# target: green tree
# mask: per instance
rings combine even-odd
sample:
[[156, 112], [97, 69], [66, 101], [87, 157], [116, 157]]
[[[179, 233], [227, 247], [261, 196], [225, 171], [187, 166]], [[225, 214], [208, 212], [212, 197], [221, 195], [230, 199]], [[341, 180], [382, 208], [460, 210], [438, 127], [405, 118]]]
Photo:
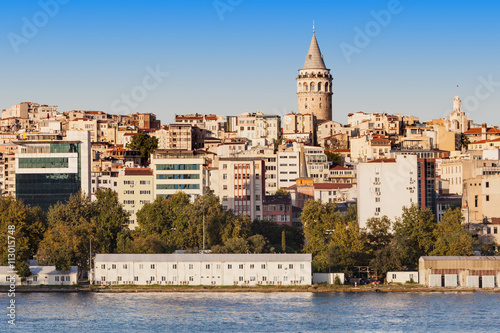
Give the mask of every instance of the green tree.
[[421, 210], [418, 205], [413, 204], [409, 207], [404, 207], [402, 217], [396, 220], [394, 227], [394, 242], [393, 247], [401, 261], [403, 265], [409, 268], [414, 268], [418, 266], [418, 261], [421, 256], [429, 255], [433, 249], [435, 241], [435, 236], [434, 231], [436, 227], [435, 219], [434, 215], [430, 209]]
[[354, 206], [349, 208], [345, 215], [342, 214], [336, 210], [336, 205], [332, 203], [323, 203], [320, 201], [308, 200], [305, 204], [301, 217], [302, 222], [307, 244], [304, 248], [303, 252], [313, 254], [313, 262], [314, 268], [318, 271], [328, 271], [330, 265], [334, 270], [345, 270], [350, 266], [358, 263], [362, 263], [365, 258], [365, 246], [366, 236], [364, 232], [360, 230], [356, 218], [356, 207]]
[[432, 251], [431, 255], [438, 256], [469, 256], [473, 254], [473, 249], [474, 241], [470, 233], [464, 228], [463, 221], [463, 217], [460, 208], [453, 209], [449, 208], [445, 213], [440, 223], [439, 223], [434, 231], [434, 236], [436, 240], [433, 251]]
[[267, 239], [263, 236], [258, 234], [256, 235], [251, 236], [247, 239], [250, 249], [251, 253], [262, 253], [267, 252], [267, 249], [269, 245]]
[[276, 191], [275, 195], [287, 195], [290, 193], [284, 188], [280, 188]]
[[372, 218], [367, 221], [367, 238], [368, 242], [367, 247], [370, 256], [377, 256], [376, 252], [379, 251], [378, 255], [380, 255], [380, 250], [388, 246], [390, 243], [393, 237], [391, 230], [391, 226], [392, 224], [390, 220], [386, 215], [381, 218]]
[[1, 265], [7, 265], [13, 262], [12, 259], [9, 263], [9, 254], [11, 254], [10, 260], [12, 258], [12, 250], [9, 251], [9, 244], [14, 245], [15, 265], [15, 269], [23, 279], [31, 274], [26, 262], [35, 255], [38, 249], [40, 243], [47, 228], [47, 223], [45, 213], [38, 207], [25, 206], [21, 200], [16, 200], [11, 197], [2, 197], [0, 200], [0, 230], [3, 230], [0, 234], [0, 257]]
[[93, 251], [103, 253], [114, 253], [117, 249], [118, 236], [128, 218], [128, 214], [123, 210], [123, 206], [119, 203], [117, 194], [110, 190], [99, 190], [96, 194], [97, 201], [91, 202], [89, 196], [79, 193], [72, 195], [66, 203], [58, 203], [50, 208], [47, 216], [48, 228], [38, 250], [38, 257], [43, 263], [56, 265], [58, 267], [67, 268], [72, 265], [76, 265], [83, 269], [88, 268], [89, 263], [90, 241], [92, 241]]
[[145, 164], [148, 160], [152, 152], [156, 150], [158, 146], [158, 142], [157, 138], [153, 136], [149, 136], [146, 132], [142, 132], [133, 136], [130, 143], [127, 144], [127, 148], [133, 149], [135, 150], [139, 150], [141, 154], [141, 164]]
[[328, 161], [330, 161], [337, 165], [341, 165], [342, 163], [342, 156], [338, 153], [337, 153], [330, 151], [325, 151], [325, 155], [327, 156]]
[[239, 237], [233, 237], [235, 238], [228, 239], [225, 243], [224, 245], [228, 251], [228, 253], [244, 254], [249, 252], [250, 248], [247, 241], [243, 238]]
[[283, 253], [286, 253], [286, 235], [285, 231], [282, 231], [282, 235], [281, 246]]
[[96, 192], [96, 201], [93, 203], [95, 215], [93, 218], [93, 222], [95, 230], [95, 243], [94, 248], [96, 252], [105, 253], [112, 253], [116, 250], [117, 244], [117, 237], [119, 233], [124, 227], [128, 221], [129, 215], [123, 208], [118, 199], [118, 194], [114, 191], [110, 189], [101, 189]]

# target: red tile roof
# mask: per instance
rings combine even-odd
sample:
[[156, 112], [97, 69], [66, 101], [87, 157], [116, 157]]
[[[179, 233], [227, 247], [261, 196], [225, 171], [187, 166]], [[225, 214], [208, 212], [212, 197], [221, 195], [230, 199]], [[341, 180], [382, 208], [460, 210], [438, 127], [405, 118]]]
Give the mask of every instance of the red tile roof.
[[125, 169], [125, 175], [128, 176], [152, 176], [153, 174], [153, 170], [148, 168], [129, 168]]
[[337, 189], [352, 188], [353, 186], [353, 184], [338, 183], [314, 183], [314, 189], [317, 190], [332, 190]]
[[369, 163], [395, 163], [396, 161], [396, 159], [377, 159], [373, 160], [368, 162]]

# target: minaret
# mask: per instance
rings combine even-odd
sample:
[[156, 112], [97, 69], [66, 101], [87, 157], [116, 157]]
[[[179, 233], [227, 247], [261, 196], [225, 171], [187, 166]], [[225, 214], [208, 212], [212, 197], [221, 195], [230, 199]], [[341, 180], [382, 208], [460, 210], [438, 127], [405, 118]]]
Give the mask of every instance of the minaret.
[[332, 120], [332, 77], [330, 73], [330, 69], [326, 68], [315, 34], [314, 24], [313, 26], [313, 35], [307, 56], [303, 68], [299, 70], [299, 74], [297, 78], [298, 113], [305, 114], [310, 113], [316, 116], [318, 121], [327, 120]]

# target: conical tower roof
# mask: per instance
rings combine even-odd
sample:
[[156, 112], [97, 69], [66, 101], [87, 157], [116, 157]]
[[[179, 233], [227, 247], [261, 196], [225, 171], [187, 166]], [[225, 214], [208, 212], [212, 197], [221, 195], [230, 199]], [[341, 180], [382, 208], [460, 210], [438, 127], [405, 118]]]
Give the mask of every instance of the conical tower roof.
[[303, 69], [327, 69], [323, 60], [323, 59], [314, 31], [313, 34], [311, 42], [307, 56], [304, 64]]

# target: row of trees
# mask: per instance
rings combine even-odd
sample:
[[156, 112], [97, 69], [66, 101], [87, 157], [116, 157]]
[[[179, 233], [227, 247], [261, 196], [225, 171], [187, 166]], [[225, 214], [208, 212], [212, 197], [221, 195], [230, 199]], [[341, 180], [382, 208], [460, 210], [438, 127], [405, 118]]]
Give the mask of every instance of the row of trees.
[[468, 232], [462, 223], [463, 217], [460, 209], [449, 209], [444, 215], [441, 223], [437, 224], [434, 215], [430, 209], [421, 210], [417, 204], [404, 208], [402, 216], [395, 221], [391, 221], [385, 216], [381, 218], [373, 218], [368, 221], [366, 230], [358, 227], [356, 210], [353, 205], [346, 213], [340, 213], [334, 203], [324, 203], [311, 200], [306, 203], [302, 215], [302, 221], [307, 244], [303, 251], [313, 254], [313, 261], [314, 269], [321, 271], [328, 271], [329, 267], [336, 271], [346, 271], [353, 266], [370, 266], [379, 274], [384, 274], [389, 270], [417, 269], [419, 257], [428, 255], [445, 256], [467, 256], [473, 254], [473, 249], [476, 244], [472, 234]]
[[7, 231], [10, 224], [15, 226], [14, 236], [16, 240], [16, 268], [21, 276], [28, 277], [30, 273], [26, 261], [36, 255], [40, 265], [52, 264], [61, 270], [68, 270], [73, 264], [83, 269], [88, 268], [90, 253], [162, 253], [170, 253], [177, 249], [196, 251], [205, 247], [215, 253], [249, 253], [298, 252], [302, 250], [304, 237], [301, 229], [282, 225], [267, 221], [251, 221], [245, 216], [236, 216], [231, 210], [225, 211], [212, 191], [200, 197], [192, 204], [185, 193], [179, 192], [166, 200], [159, 198], [143, 207], [137, 214], [139, 228], [132, 231], [125, 226], [130, 216], [119, 202], [117, 192], [107, 189], [96, 192], [96, 200], [91, 202], [88, 196], [80, 194], [73, 195], [66, 203], [59, 203], [51, 207], [46, 215], [39, 207], [33, 208], [11, 198], [0, 198], [0, 224], [5, 233], [0, 233], [0, 257], [4, 266], [8, 263]]

